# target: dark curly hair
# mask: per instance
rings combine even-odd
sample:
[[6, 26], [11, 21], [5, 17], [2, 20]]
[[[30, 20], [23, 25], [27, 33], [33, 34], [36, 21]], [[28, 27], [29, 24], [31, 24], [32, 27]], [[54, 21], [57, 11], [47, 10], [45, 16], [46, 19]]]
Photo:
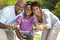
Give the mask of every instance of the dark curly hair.
[[31, 7], [32, 9], [33, 6], [37, 6], [37, 7], [41, 8], [41, 4], [37, 1], [33, 1]]

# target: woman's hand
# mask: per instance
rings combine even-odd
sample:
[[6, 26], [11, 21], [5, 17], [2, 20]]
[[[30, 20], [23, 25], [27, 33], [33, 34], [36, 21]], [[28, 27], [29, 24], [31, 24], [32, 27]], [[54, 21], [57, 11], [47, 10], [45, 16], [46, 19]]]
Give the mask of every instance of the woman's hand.
[[38, 28], [37, 26], [37, 30], [43, 31], [43, 27], [39, 26]]

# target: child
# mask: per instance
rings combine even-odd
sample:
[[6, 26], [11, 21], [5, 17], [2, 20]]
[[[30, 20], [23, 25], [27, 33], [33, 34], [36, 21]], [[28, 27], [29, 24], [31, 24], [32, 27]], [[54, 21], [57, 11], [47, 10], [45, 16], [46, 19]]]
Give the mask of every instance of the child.
[[[17, 27], [15, 26], [19, 25], [19, 28], [17, 28], [16, 33], [19, 39], [22, 40], [24, 39], [21, 37], [21, 33], [18, 32], [22, 30], [25, 31], [30, 31], [32, 32], [28, 35], [27, 36], [26, 40], [33, 40], [34, 34], [34, 32], [30, 30], [34, 29], [33, 28], [33, 24], [34, 25], [38, 28], [38, 25], [33, 16], [32, 9], [31, 11], [31, 6], [32, 2], [27, 2], [26, 6], [25, 4], [24, 12], [24, 16], [21, 17], [21, 16], [18, 17], [16, 22], [14, 26]], [[17, 30], [18, 30], [18, 31], [17, 32]]]

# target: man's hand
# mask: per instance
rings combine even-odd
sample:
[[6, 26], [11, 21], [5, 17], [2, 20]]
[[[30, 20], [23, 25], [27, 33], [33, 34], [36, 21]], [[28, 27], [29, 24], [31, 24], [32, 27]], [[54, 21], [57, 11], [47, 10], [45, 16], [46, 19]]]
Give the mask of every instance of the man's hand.
[[14, 27], [12, 26], [10, 26], [6, 29], [10, 30], [14, 30]]

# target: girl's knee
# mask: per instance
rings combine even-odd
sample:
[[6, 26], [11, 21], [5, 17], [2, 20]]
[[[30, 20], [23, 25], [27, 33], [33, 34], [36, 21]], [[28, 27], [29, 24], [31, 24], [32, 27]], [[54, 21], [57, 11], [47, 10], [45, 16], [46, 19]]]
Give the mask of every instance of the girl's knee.
[[33, 36], [29, 36], [25, 39], [28, 40], [33, 40]]

